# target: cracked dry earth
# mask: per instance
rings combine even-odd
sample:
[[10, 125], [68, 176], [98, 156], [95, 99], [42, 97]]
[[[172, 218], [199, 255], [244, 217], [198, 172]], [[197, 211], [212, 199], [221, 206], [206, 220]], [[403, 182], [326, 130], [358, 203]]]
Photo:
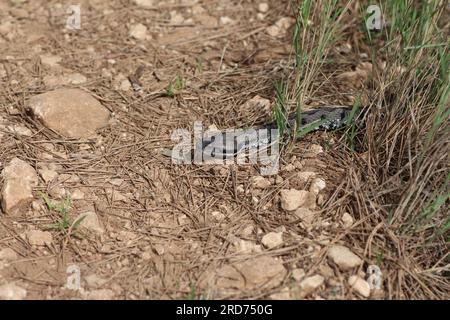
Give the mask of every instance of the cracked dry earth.
[[[0, 299], [218, 299], [231, 298], [312, 299], [367, 298], [374, 295], [367, 282], [366, 267], [374, 262], [364, 257], [364, 250], [344, 241], [343, 236], [358, 220], [343, 209], [323, 210], [345, 169], [328, 166], [327, 146], [334, 141], [330, 133], [314, 133], [296, 144], [288, 154], [282, 157], [279, 175], [262, 177], [257, 166], [174, 165], [161, 151], [172, 147], [171, 134], [177, 128], [191, 129], [194, 121], [199, 120], [207, 127], [213, 125], [220, 129], [247, 126], [269, 119], [273, 97], [273, 80], [282, 77], [289, 55], [289, 28], [293, 22], [286, 4], [277, 2], [193, 0], [167, 1], [149, 0], [81, 1], [81, 30], [65, 29], [69, 1], [3, 0], [0, 4], [0, 111], [2, 212], [0, 216]], [[352, 97], [341, 96], [331, 101], [318, 90], [318, 96], [310, 99], [310, 107], [330, 102], [348, 105]], [[353, 75], [349, 63], [338, 67]], [[76, 289], [76, 277], [79, 269], [80, 287]]]

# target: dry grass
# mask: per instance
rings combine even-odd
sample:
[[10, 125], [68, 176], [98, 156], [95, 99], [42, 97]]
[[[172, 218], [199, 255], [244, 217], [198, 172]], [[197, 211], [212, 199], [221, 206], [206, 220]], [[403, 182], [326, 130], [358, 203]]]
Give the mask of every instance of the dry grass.
[[[448, 21], [440, 19], [449, 11], [442, 2], [431, 2], [427, 5], [411, 1], [384, 3], [383, 13], [391, 25], [379, 33], [371, 33], [374, 42], [351, 33], [350, 43], [358, 37], [356, 45], [362, 48], [369, 46], [368, 52], [373, 63], [373, 77], [354, 95], [362, 100], [364, 112], [356, 123], [359, 128], [352, 134], [353, 127], [349, 126], [342, 140], [343, 144], [332, 155], [329, 160], [335, 166], [348, 168], [344, 180], [339, 184], [327, 206], [329, 211], [346, 209], [362, 222], [342, 237], [353, 246], [361, 248], [365, 256], [384, 270], [388, 288], [386, 297], [391, 299], [446, 298], [450, 292], [449, 273], [449, 176], [449, 135], [448, 120], [449, 114], [448, 97], [449, 93], [448, 44], [445, 40], [448, 35]], [[296, 91], [309, 93], [314, 85], [314, 76], [318, 71], [328, 72], [314, 55], [303, 64], [307, 70], [297, 71], [297, 84], [293, 84], [293, 96], [300, 97], [300, 105], [305, 100]], [[301, 35], [299, 55], [322, 47], [320, 30], [328, 28], [323, 22], [319, 28], [314, 22], [310, 36]], [[339, 29], [332, 30], [332, 37], [347, 38], [346, 30], [354, 30], [361, 26], [361, 20], [351, 19], [343, 12], [344, 18], [338, 17], [336, 21], [344, 20]], [[311, 8], [311, 18], [324, 12], [323, 6], [333, 5], [333, 0]], [[324, 48], [320, 53], [320, 60], [336, 59], [336, 55], [328, 55], [329, 48]], [[351, 12], [358, 12], [359, 3], [352, 2], [349, 7]], [[298, 83], [298, 76], [301, 71], [306, 73]], [[347, 4], [343, 1], [339, 7], [345, 11]], [[305, 39], [310, 39], [310, 43], [305, 45]], [[419, 16], [412, 16], [415, 9]]]

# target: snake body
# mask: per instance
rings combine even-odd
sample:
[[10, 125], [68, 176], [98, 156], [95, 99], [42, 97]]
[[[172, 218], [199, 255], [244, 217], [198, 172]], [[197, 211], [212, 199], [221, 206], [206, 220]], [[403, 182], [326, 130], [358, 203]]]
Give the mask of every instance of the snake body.
[[[250, 130], [239, 130], [232, 132], [226, 131], [204, 136], [203, 140], [198, 142], [196, 147], [202, 149], [205, 155], [210, 156], [213, 151], [212, 156], [217, 159], [234, 156], [246, 150], [254, 150], [261, 147], [271, 145], [273, 136], [270, 134], [270, 130], [278, 129], [278, 125], [275, 121], [264, 125], [255, 127]], [[351, 111], [348, 107], [332, 106], [327, 106], [316, 109], [302, 112], [300, 117], [301, 123], [300, 128], [296, 131], [308, 130], [308, 132], [322, 130], [333, 130], [338, 129], [345, 125]], [[285, 129], [290, 134], [295, 134], [297, 119], [296, 114], [290, 114], [285, 121]], [[261, 128], [269, 133], [262, 138], [254, 132], [261, 132]]]
[[[184, 151], [180, 154], [171, 150], [166, 150], [165, 155], [169, 156], [178, 163], [191, 163], [194, 158], [194, 154], [201, 152], [201, 158], [206, 162], [210, 159], [218, 160], [229, 159], [241, 155], [245, 155], [259, 151], [270, 146], [279, 141], [279, 134], [273, 135], [273, 130], [279, 129], [277, 122], [270, 122], [265, 124], [248, 129], [244, 129], [220, 131], [207, 131], [203, 134], [201, 139], [195, 141], [194, 149]], [[324, 106], [311, 110], [302, 112], [300, 119], [300, 128], [296, 128], [297, 120], [296, 114], [290, 114], [285, 120], [285, 132], [292, 136], [297, 137], [296, 133], [306, 129], [306, 133], [313, 131], [324, 130], [334, 130], [343, 127], [348, 121], [351, 109], [347, 107], [337, 106]]]

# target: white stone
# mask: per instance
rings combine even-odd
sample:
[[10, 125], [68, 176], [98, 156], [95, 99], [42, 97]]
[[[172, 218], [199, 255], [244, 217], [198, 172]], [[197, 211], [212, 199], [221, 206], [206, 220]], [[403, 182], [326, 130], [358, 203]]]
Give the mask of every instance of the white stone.
[[125, 79], [120, 82], [119, 89], [122, 91], [129, 91], [131, 88], [131, 84], [128, 79]]
[[43, 78], [43, 83], [44, 83], [46, 87], [54, 87], [58, 86], [65, 85], [68, 83], [68, 80], [64, 77], [61, 75], [54, 75], [48, 74], [50, 75], [45, 75]]
[[92, 275], [88, 275], [83, 279], [85, 280], [88, 287], [89, 288], [96, 289], [102, 287], [107, 281], [107, 280], [101, 277], [96, 274], [90, 274]]
[[5, 284], [0, 286], [0, 300], [21, 300], [25, 299], [27, 295], [27, 291], [13, 283], [8, 283], [10, 284]]
[[319, 266], [320, 274], [326, 278], [330, 278], [334, 277], [334, 272], [332, 268], [327, 264], [322, 264]]
[[74, 221], [78, 221], [83, 218], [79, 226], [95, 233], [100, 234], [104, 233], [104, 229], [100, 222], [98, 217], [96, 213], [91, 211], [87, 211], [89, 212], [81, 213]]
[[5, 248], [1, 250], [0, 251], [0, 261], [13, 261], [17, 259], [17, 253], [13, 250], [10, 248]]
[[262, 13], [264, 13], [268, 12], [269, 8], [269, 5], [266, 3], [260, 3], [258, 6], [258, 11]]
[[363, 261], [348, 248], [344, 246], [340, 245], [334, 245], [328, 249], [328, 256], [340, 269], [344, 270], [348, 270], [356, 267], [362, 264]]
[[72, 191], [71, 195], [71, 199], [74, 200], [83, 200], [85, 196], [83, 192], [79, 189], [74, 189], [76, 190]]
[[211, 211], [211, 216], [213, 217], [215, 221], [219, 222], [223, 220], [225, 217], [226, 216], [219, 211], [213, 211], [212, 213]]
[[140, 40], [145, 40], [147, 37], [147, 27], [144, 25], [140, 23], [133, 25], [130, 27], [129, 34], [130, 37]]
[[267, 248], [271, 249], [279, 246], [283, 244], [283, 240], [282, 236], [283, 232], [271, 232], [263, 236], [261, 241], [263, 245]]
[[115, 294], [111, 289], [99, 289], [97, 290], [93, 290], [87, 293], [86, 298], [88, 300], [111, 300], [114, 298]]
[[175, 25], [179, 25], [183, 24], [185, 19], [184, 18], [182, 14], [181, 14], [176, 11], [171, 11], [170, 14], [170, 20], [171, 24]]
[[301, 172], [298, 172], [296, 177], [302, 182], [305, 183], [309, 182], [308, 181], [316, 176], [316, 173], [314, 172], [305, 171]]
[[234, 20], [227, 16], [222, 16], [224, 17], [220, 17], [219, 20], [220, 25], [226, 25], [233, 24], [234, 22]]
[[253, 234], [254, 230], [254, 226], [252, 225], [249, 225], [245, 226], [241, 233], [242, 236], [247, 237], [251, 236]]
[[292, 277], [297, 281], [298, 281], [302, 280], [305, 276], [306, 274], [304, 269], [302, 268], [297, 268], [292, 271]]
[[29, 137], [33, 135], [33, 133], [31, 130], [24, 126], [18, 125], [13, 125], [11, 126], [7, 126], [6, 128], [10, 131], [16, 134]]
[[319, 145], [315, 144], [313, 144], [309, 147], [308, 151], [315, 155], [317, 155], [321, 153], [323, 153], [323, 147]]
[[153, 248], [156, 254], [158, 254], [160, 256], [164, 254], [165, 252], [166, 251], [164, 246], [160, 244], [156, 244], [152, 246], [154, 247]]
[[294, 18], [284, 17], [280, 19], [275, 23], [275, 24], [266, 28], [266, 31], [270, 36], [275, 37], [282, 37], [286, 35], [287, 31], [295, 22]]
[[290, 164], [285, 165], [282, 169], [282, 171], [288, 172], [292, 172], [291, 171], [295, 170], [295, 166], [294, 165], [290, 163]]
[[58, 67], [60, 62], [62, 61], [62, 58], [59, 56], [48, 54], [42, 54], [44, 55], [40, 55], [40, 59], [42, 63], [42, 64], [46, 65], [50, 67]]
[[289, 211], [293, 211], [299, 208], [299, 207], [303, 207], [313, 209], [316, 207], [316, 198], [314, 194], [310, 192], [303, 190], [288, 189], [284, 189], [280, 191], [281, 205], [283, 209]]
[[126, 202], [128, 200], [127, 196], [123, 195], [123, 194], [116, 190], [111, 190], [111, 197], [112, 201], [119, 201]]
[[281, 17], [276, 23], [277, 26], [286, 31], [289, 28], [295, 23], [295, 19], [290, 17]]
[[83, 75], [79, 73], [74, 73], [66, 76], [67, 82], [71, 84], [77, 85], [85, 83], [87, 80], [87, 78]]
[[251, 183], [255, 189], [265, 189], [270, 187], [271, 186], [271, 182], [268, 179], [261, 176], [256, 176], [251, 178]]
[[32, 188], [38, 184], [38, 178], [36, 172], [29, 164], [24, 161], [14, 157], [4, 169], [2, 174], [4, 179], [4, 184], [2, 190], [2, 204], [3, 212], [14, 215], [16, 214], [23, 213], [30, 205], [33, 199]]
[[279, 35], [281, 34], [281, 30], [278, 26], [274, 25], [273, 25], [266, 28], [266, 32], [271, 36], [275, 38], [280, 36]]
[[253, 242], [240, 239], [234, 242], [234, 246], [236, 250], [237, 253], [242, 254], [256, 253], [260, 253], [262, 251], [260, 245], [257, 245]]
[[366, 298], [370, 297], [371, 290], [370, 287], [369, 283], [363, 279], [355, 275], [353, 275], [349, 277], [348, 282], [351, 287], [358, 293], [362, 296]]
[[294, 213], [296, 217], [298, 217], [303, 222], [305, 227], [309, 229], [313, 224], [315, 218], [316, 212], [313, 211], [307, 208], [298, 208]]
[[320, 191], [326, 188], [326, 183], [323, 179], [319, 178], [315, 178], [312, 182], [309, 191], [315, 194], [316, 195], [318, 195]]
[[51, 182], [52, 181], [57, 178], [58, 174], [56, 171], [48, 169], [49, 168], [41, 168], [43, 169], [38, 169], [38, 171], [43, 180], [47, 183]]
[[266, 114], [270, 114], [271, 110], [271, 103], [269, 99], [263, 98], [259, 95], [255, 95], [255, 96], [248, 100], [241, 106], [240, 105], [240, 110], [244, 110], [247, 112], [263, 112]]
[[67, 191], [62, 186], [58, 185], [54, 185], [48, 192], [48, 193], [52, 198], [57, 199], [62, 199], [66, 197], [67, 195]]
[[32, 245], [41, 246], [46, 246], [44, 245], [50, 246], [53, 241], [53, 237], [51, 233], [47, 231], [35, 230], [29, 230], [26, 234], [27, 239], [30, 244]]
[[320, 275], [315, 275], [306, 278], [300, 282], [300, 288], [303, 294], [306, 295], [311, 294], [323, 284], [325, 279]]
[[146, 8], [150, 8], [154, 7], [154, 0], [134, 0], [134, 3], [139, 6]]
[[343, 227], [348, 229], [349, 228], [353, 225], [354, 221], [353, 217], [347, 212], [346, 212], [342, 215], [341, 220]]
[[287, 272], [281, 260], [268, 256], [258, 256], [244, 261], [240, 261], [232, 264], [225, 264], [215, 272], [212, 275], [216, 278], [215, 287], [220, 291], [233, 293], [252, 292], [266, 288], [273, 288], [279, 286], [283, 281]]
[[13, 27], [14, 27], [12, 22], [10, 21], [6, 21], [0, 24], [0, 34], [6, 37], [10, 34], [13, 33]]
[[107, 182], [115, 186], [121, 186], [123, 184], [124, 180], [119, 178], [116, 178], [114, 179], [107, 180], [109, 181]]

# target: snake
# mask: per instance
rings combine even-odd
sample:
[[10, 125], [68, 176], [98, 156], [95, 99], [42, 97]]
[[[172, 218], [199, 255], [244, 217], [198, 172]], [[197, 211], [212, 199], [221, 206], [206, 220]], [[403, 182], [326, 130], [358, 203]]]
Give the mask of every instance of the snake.
[[[196, 151], [200, 149], [204, 157], [212, 157], [215, 159], [229, 159], [240, 155], [245, 152], [257, 151], [263, 148], [267, 148], [280, 139], [278, 134], [274, 139], [270, 132], [279, 129], [280, 124], [276, 121], [273, 121], [246, 129], [230, 130], [206, 132], [201, 139], [194, 141]], [[297, 113], [290, 113], [283, 121], [284, 132], [296, 138], [295, 133], [305, 131], [307, 133], [318, 131], [336, 130], [343, 127], [349, 122], [352, 109], [348, 107], [328, 105], [301, 112], [300, 117], [300, 125], [297, 129]], [[188, 154], [178, 155], [174, 155], [170, 151], [165, 154], [179, 160], [192, 159], [195, 151], [191, 150]], [[261, 139], [260, 132], [266, 132]]]

